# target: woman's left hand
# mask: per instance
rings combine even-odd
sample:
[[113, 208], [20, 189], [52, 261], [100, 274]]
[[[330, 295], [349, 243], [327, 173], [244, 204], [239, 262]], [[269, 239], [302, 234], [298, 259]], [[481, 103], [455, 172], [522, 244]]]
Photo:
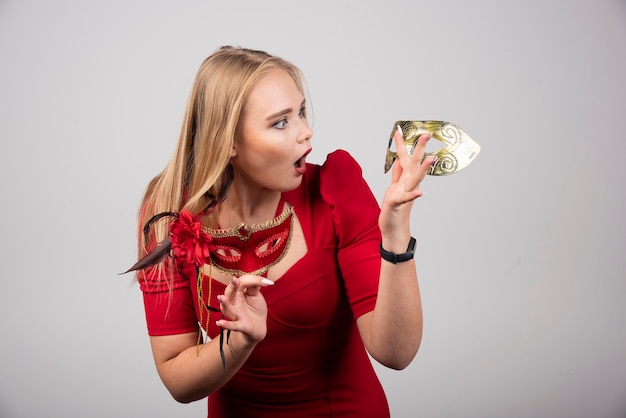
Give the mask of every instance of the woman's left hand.
[[379, 226], [383, 234], [395, 232], [399, 227], [408, 226], [410, 211], [414, 200], [423, 195], [420, 186], [430, 167], [435, 162], [435, 157], [428, 157], [422, 161], [427, 143], [430, 138], [430, 134], [422, 134], [418, 139], [411, 156], [409, 156], [399, 126], [394, 135], [395, 146], [397, 151], [397, 158], [392, 168], [392, 178], [391, 183], [385, 193], [381, 206], [381, 214], [379, 218]]

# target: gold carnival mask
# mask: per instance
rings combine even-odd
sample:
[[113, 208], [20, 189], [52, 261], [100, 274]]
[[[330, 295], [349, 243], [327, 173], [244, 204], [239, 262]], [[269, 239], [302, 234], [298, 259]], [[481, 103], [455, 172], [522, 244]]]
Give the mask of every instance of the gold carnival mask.
[[436, 160], [429, 169], [427, 174], [435, 176], [441, 176], [453, 174], [469, 165], [482, 149], [467, 133], [457, 126], [451, 123], [443, 121], [396, 121], [390, 136], [385, 162], [385, 174], [390, 169], [397, 157], [397, 153], [390, 150], [394, 142], [393, 138], [398, 126], [400, 126], [403, 136], [405, 146], [410, 157], [413, 152], [418, 140], [419, 136], [428, 132], [432, 137], [447, 145], [434, 153], [425, 152], [424, 157], [435, 156]]

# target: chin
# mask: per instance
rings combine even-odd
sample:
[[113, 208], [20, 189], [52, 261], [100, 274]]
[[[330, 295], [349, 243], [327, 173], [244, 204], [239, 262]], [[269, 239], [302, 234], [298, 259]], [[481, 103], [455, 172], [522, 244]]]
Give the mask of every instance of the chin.
[[294, 190], [300, 186], [302, 182], [302, 176], [298, 176], [297, 178], [292, 181], [287, 182], [282, 185], [279, 190], [281, 192], [289, 192]]

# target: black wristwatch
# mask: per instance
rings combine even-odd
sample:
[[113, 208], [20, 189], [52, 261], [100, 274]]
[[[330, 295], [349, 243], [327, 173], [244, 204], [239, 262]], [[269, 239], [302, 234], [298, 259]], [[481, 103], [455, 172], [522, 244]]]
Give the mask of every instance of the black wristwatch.
[[399, 254], [393, 253], [385, 250], [382, 246], [382, 241], [380, 247], [380, 251], [381, 257], [385, 260], [394, 264], [396, 264], [400, 262], [404, 262], [410, 260], [414, 258], [414, 252], [416, 243], [416, 239], [413, 237], [411, 237], [406, 253]]

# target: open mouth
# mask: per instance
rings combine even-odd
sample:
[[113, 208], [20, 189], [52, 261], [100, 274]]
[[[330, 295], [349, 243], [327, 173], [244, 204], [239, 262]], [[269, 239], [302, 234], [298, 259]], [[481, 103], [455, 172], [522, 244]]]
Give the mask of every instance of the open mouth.
[[300, 175], [304, 174], [306, 170], [306, 156], [311, 152], [311, 148], [310, 148], [296, 161], [295, 161], [294, 165], [296, 172]]
[[295, 167], [297, 168], [301, 168], [305, 166], [306, 157], [311, 151], [311, 149], [308, 149], [302, 156], [302, 157], [297, 160], [294, 164]]

